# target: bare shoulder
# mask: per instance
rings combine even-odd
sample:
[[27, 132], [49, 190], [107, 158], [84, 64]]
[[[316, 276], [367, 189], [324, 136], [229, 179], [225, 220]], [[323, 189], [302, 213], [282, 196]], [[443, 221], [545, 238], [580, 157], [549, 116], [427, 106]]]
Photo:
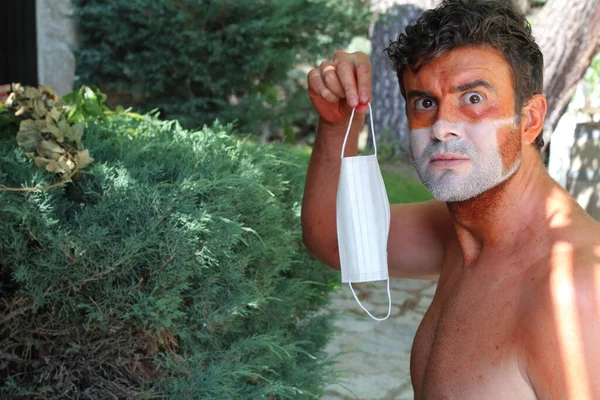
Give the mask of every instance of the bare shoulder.
[[523, 355], [528, 376], [539, 398], [548, 399], [600, 399], [600, 344], [598, 340], [600, 329], [600, 224], [581, 226], [580, 237], [553, 243], [544, 265], [538, 267], [546, 271], [538, 275], [540, 279], [530, 289], [525, 313], [526, 317], [522, 319]]

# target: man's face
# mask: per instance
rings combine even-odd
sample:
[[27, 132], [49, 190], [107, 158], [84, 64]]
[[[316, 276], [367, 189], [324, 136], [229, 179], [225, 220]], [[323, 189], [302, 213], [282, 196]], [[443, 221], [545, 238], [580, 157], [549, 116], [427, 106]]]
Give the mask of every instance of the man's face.
[[511, 69], [501, 53], [494, 49], [484, 46], [455, 49], [423, 67], [419, 72], [415, 73], [408, 69], [404, 72], [404, 86], [406, 94], [412, 160], [420, 178], [435, 198], [442, 201], [463, 201], [474, 197], [500, 184], [514, 174], [520, 165], [521, 155], [521, 140], [517, 117], [514, 112], [514, 94]]

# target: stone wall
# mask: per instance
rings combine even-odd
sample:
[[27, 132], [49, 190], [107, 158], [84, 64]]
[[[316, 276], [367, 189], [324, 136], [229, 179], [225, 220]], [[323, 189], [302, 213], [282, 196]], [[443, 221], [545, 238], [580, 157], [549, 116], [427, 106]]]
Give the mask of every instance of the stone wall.
[[38, 53], [38, 73], [39, 83], [53, 88], [60, 96], [72, 91], [75, 71], [75, 61], [74, 50], [76, 46], [76, 29], [73, 16], [74, 12], [71, 0], [36, 0], [37, 35]]

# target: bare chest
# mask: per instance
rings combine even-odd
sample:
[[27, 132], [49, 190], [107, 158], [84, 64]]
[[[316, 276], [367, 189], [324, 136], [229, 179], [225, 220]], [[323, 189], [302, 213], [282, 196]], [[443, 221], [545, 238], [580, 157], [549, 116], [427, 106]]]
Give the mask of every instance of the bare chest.
[[458, 279], [440, 279], [436, 295], [418, 330], [412, 349], [411, 372], [416, 399], [535, 399], [534, 393], [527, 381], [520, 359], [521, 333], [519, 326], [521, 314], [522, 279], [502, 280], [475, 274], [466, 274]]

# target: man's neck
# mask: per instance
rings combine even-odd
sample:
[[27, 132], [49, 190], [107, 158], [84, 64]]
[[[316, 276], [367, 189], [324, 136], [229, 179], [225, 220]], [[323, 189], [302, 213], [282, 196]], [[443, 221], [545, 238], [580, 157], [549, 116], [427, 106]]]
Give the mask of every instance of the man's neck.
[[470, 266], [476, 264], [484, 250], [500, 250], [510, 252], [514, 252], [536, 240], [540, 240], [540, 236], [548, 232], [547, 227], [540, 226], [547, 223], [547, 203], [551, 197], [552, 191], [556, 188], [556, 184], [548, 175], [538, 154], [534, 153], [536, 149], [524, 149], [520, 167], [515, 174], [501, 184], [470, 200], [448, 203], [448, 208], [455, 218], [455, 228], [462, 250], [465, 266]]

